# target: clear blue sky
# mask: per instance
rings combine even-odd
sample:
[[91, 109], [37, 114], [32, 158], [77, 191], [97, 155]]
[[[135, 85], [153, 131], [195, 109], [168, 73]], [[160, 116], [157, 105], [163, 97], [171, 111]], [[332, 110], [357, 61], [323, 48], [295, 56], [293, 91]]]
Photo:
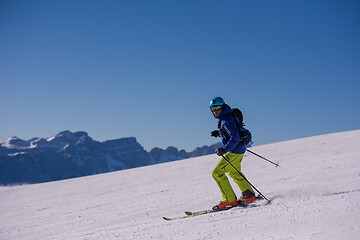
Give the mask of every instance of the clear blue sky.
[[247, 127], [252, 131], [256, 145], [334, 132], [360, 129], [360, 1], [340, 0], [267, 1], [170, 0], [112, 0], [63, 0], [59, 1], [41, 0], [0, 0], [0, 141], [15, 135], [26, 140], [35, 137], [51, 137], [64, 130], [85, 131], [94, 139], [99, 141], [134, 136], [147, 151], [155, 147], [165, 148], [171, 145], [189, 151], [198, 146], [213, 144], [219, 140], [210, 137], [210, 132], [218, 126], [209, 109], [209, 101], [216, 96], [222, 96], [230, 106], [240, 108], [243, 112]]

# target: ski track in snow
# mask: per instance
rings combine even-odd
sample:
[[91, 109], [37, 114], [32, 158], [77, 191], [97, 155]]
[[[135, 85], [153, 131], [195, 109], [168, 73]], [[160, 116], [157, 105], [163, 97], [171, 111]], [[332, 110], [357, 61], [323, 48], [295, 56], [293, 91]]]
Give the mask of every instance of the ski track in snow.
[[[211, 175], [212, 170], [220, 157], [211, 155], [116, 172], [60, 181], [39, 184], [5, 187], [0, 187], [0, 239], [5, 240], [52, 239], [50, 240], [71, 239], [87, 240], [94, 239], [327, 239], [359, 239], [360, 225], [360, 130], [355, 130], [253, 147], [251, 150], [280, 164], [280, 168], [276, 168], [269, 163], [249, 153], [245, 155], [242, 165], [243, 173], [266, 197], [272, 199], [272, 204], [253, 208], [236, 208], [226, 211], [172, 221], [163, 221], [162, 216], [171, 217], [182, 216], [186, 210], [193, 211], [207, 209], [219, 202], [221, 195]], [[236, 194], [240, 197], [240, 190], [230, 178]]]

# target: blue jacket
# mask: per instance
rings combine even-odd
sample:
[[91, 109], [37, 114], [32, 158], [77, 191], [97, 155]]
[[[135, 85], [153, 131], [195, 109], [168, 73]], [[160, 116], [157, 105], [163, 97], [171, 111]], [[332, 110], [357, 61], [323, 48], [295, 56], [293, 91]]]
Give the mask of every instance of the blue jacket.
[[238, 145], [240, 141], [239, 131], [237, 126], [236, 123], [235, 117], [231, 114], [230, 114], [232, 110], [228, 105], [225, 105], [225, 109], [223, 109], [219, 115], [220, 116], [214, 116], [220, 121], [220, 134], [222, 142], [225, 152], [229, 152], [238, 154], [242, 154], [246, 152], [246, 147], [243, 145]]

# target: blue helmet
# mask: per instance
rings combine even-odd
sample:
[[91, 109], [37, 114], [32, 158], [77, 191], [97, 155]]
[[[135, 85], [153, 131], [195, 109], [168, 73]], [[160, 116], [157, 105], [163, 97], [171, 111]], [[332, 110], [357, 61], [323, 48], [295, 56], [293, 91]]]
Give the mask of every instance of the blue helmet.
[[223, 106], [225, 103], [224, 99], [220, 97], [217, 97], [213, 98], [210, 102], [210, 107], [217, 106]]

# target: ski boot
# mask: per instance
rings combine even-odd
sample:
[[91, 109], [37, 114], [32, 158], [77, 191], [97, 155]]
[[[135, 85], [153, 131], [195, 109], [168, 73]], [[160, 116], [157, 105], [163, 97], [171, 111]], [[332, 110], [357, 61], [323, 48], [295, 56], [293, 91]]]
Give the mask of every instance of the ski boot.
[[245, 190], [247, 191], [242, 192], [242, 197], [239, 199], [242, 201], [246, 203], [246, 204], [254, 202], [257, 199], [254, 193], [249, 190]]
[[223, 210], [231, 208], [238, 205], [238, 201], [236, 200], [235, 200], [231, 202], [224, 202], [222, 201], [217, 205], [212, 208], [212, 210]]

